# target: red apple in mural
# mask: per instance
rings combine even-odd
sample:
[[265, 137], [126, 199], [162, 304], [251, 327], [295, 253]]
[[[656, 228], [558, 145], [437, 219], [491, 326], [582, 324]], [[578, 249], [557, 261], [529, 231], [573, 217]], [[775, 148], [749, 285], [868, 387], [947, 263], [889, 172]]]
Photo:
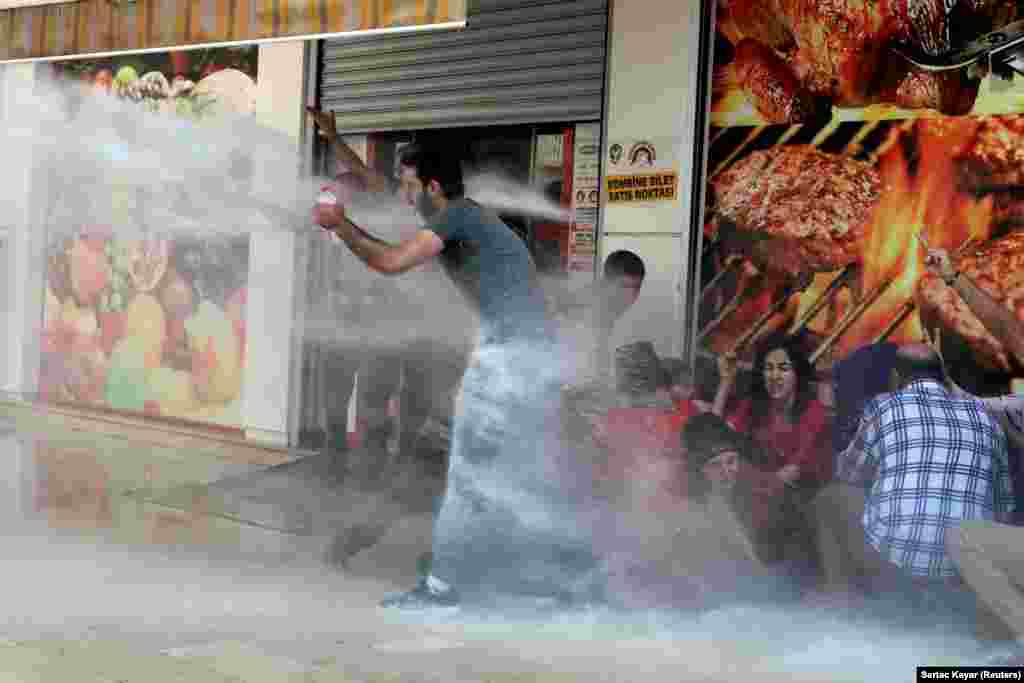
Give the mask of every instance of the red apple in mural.
[[244, 368], [247, 342], [246, 325], [247, 288], [243, 287], [232, 294], [226, 302], [225, 313], [229, 320], [230, 320], [239, 340], [241, 362]]
[[106, 94], [110, 94], [113, 84], [113, 72], [108, 68], [102, 68], [97, 71], [93, 77], [93, 85], [94, 91]]
[[206, 66], [203, 70], [201, 74], [201, 78], [204, 78], [210, 75], [224, 70], [227, 68], [224, 64], [212, 63]]
[[177, 349], [185, 346], [187, 341], [184, 319], [171, 316], [166, 317], [166, 333], [164, 341], [163, 351], [165, 354], [172, 353]]
[[172, 267], [167, 269], [161, 286], [159, 299], [169, 317], [183, 319], [191, 315], [194, 309], [194, 293], [191, 285], [176, 269]]
[[103, 252], [106, 245], [114, 237], [113, 228], [96, 225], [92, 225], [83, 229], [80, 234], [80, 238], [86, 242], [91, 247], [99, 252]]
[[169, 53], [173, 75], [178, 76], [187, 77], [191, 67], [191, 54], [187, 51], [173, 51]]
[[82, 401], [93, 403], [102, 402], [108, 369], [108, 360], [99, 345], [99, 338], [95, 335], [91, 336], [79, 335], [76, 339], [73, 349], [73, 359], [81, 374], [82, 382], [76, 389], [77, 398]]
[[192, 350], [192, 379], [196, 395], [205, 400], [209, 398], [211, 393], [211, 386], [218, 361], [213, 338], [207, 338], [205, 346], [201, 346]]
[[71, 348], [74, 338], [77, 333], [73, 325], [65, 321], [61, 317], [56, 317], [47, 326], [43, 331], [40, 338], [41, 346], [40, 350], [42, 354], [54, 354], [58, 355], [66, 352]]
[[205, 300], [200, 303], [195, 315], [188, 319], [185, 323], [189, 349], [192, 355], [191, 370], [193, 385], [197, 398], [206, 403], [227, 403], [238, 399], [241, 389], [241, 350], [238, 335], [233, 325], [222, 309], [212, 302]]
[[84, 335], [75, 333], [71, 337], [71, 341], [64, 340], [53, 346], [44, 343], [44, 350], [48, 350], [42, 359], [46, 372], [45, 386], [47, 395], [65, 401], [94, 403], [102, 402], [108, 369], [108, 360], [98, 343], [98, 335]]
[[98, 313], [99, 324], [100, 328], [100, 344], [104, 351], [109, 355], [117, 342], [125, 336], [126, 332], [126, 317], [124, 311], [109, 311]]
[[110, 265], [102, 248], [96, 248], [84, 239], [77, 239], [68, 255], [70, 282], [72, 291], [79, 304], [83, 306], [91, 306], [95, 304], [98, 296], [106, 288], [110, 278]]

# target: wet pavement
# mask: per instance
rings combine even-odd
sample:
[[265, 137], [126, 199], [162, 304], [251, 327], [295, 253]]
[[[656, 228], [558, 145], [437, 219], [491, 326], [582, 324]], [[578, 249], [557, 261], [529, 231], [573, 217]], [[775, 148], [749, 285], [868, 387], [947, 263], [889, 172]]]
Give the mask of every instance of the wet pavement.
[[[367, 490], [357, 479], [339, 485], [336, 469], [322, 456], [307, 456], [277, 467], [239, 457], [220, 444], [181, 447], [70, 428], [62, 424], [0, 420], [1, 494], [6, 595], [0, 625], [0, 681], [194, 682], [215, 681], [731, 681], [754, 673], [767, 680], [910, 680], [916, 664], [961, 663], [975, 645], [936, 633], [925, 640], [856, 628], [825, 614], [717, 613], [683, 623], [649, 615], [628, 620], [594, 610], [554, 614], [528, 607], [517, 612], [410, 617], [376, 608], [379, 598], [412, 582], [417, 557], [429, 547], [430, 522], [422, 504]], [[329, 560], [346, 531], [368, 523], [382, 535], [378, 543], [360, 551], [342, 568]]]

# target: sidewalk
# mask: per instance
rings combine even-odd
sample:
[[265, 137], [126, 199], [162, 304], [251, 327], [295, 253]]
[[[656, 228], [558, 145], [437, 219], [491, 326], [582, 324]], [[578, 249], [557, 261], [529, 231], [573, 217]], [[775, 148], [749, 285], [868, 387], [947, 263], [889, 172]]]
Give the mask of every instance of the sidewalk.
[[[464, 613], [453, 619], [417, 619], [375, 607], [384, 594], [412, 585], [416, 557], [429, 546], [430, 519], [421, 515], [401, 518], [377, 545], [357, 555], [345, 572], [323, 561], [334, 537], [356, 521], [398, 515], [397, 503], [384, 496], [334, 489], [303, 461], [283, 469], [269, 469], [292, 458], [285, 453], [256, 456], [246, 448], [196, 439], [158, 443], [156, 438], [90, 432], [87, 423], [0, 413], [0, 484], [7, 487], [0, 499], [4, 560], [0, 568], [6, 590], [0, 618], [0, 683], [326, 682], [561, 683], [580, 681], [739, 681], [753, 674], [765, 681], [911, 680], [915, 664], [962, 664], [963, 643], [908, 645], [889, 637], [776, 615], [711, 616], [676, 630], [660, 627], [645, 617], [629, 622], [587, 613], [510, 620], [504, 615]], [[876, 662], [870, 676], [862, 662]]]

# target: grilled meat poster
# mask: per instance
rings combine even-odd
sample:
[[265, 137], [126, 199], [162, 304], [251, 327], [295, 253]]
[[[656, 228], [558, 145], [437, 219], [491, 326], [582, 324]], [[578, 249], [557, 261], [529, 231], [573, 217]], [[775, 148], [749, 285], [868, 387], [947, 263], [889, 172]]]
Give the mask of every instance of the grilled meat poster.
[[1024, 45], [1024, 7], [1016, 0], [895, 0], [889, 3], [872, 0], [717, 0], [712, 124], [722, 126], [797, 123], [837, 117], [844, 120], [888, 118], [903, 119], [922, 114], [960, 115], [1024, 112], [1024, 81], [1014, 70], [1018, 52]]
[[[65, 216], [48, 224], [47, 263], [39, 390], [42, 399], [238, 428], [242, 426], [242, 381], [246, 359], [246, 309], [249, 250], [249, 236], [212, 230], [208, 234], [164, 236], [159, 225], [149, 225], [145, 195], [128, 179], [112, 171], [88, 189], [100, 215], [67, 220], [67, 187], [48, 198], [51, 216]], [[126, 56], [109, 60], [82, 60], [56, 64], [53, 69], [66, 78], [85, 81], [94, 92], [132, 102], [144, 110], [186, 117], [199, 123], [230, 115], [254, 113], [258, 48], [254, 47]], [[60, 159], [52, 161], [47, 173], [60, 175]], [[144, 230], [131, 230], [130, 225], [148, 225]]]
[[[872, 19], [873, 33], [820, 29], [819, 3], [718, 1], [718, 39], [730, 41], [724, 62], [715, 64], [716, 73], [752, 74], [741, 62], [753, 54], [780, 70], [776, 75], [791, 90], [765, 89], [753, 82], [729, 95], [717, 94], [709, 139], [698, 348], [718, 354], [734, 350], [747, 358], [759, 336], [781, 330], [806, 336], [820, 372], [859, 347], [880, 340], [903, 342], [937, 339], [959, 384], [977, 392], [1004, 391], [1024, 375], [1024, 367], [989, 333], [958, 296], [924, 269], [925, 244], [949, 251], [960, 270], [1024, 320], [1024, 114], [1015, 113], [1018, 96], [1024, 112], [1024, 85], [1013, 81], [1001, 97], [1006, 107], [997, 113], [975, 114], [978, 105], [947, 107], [941, 98], [913, 111], [884, 89], [864, 90], [865, 83], [880, 83], [879, 50], [887, 69], [900, 62], [888, 48], [917, 34], [914, 60], [931, 49], [934, 63], [961, 61], [967, 26], [1004, 27], [1018, 18], [1018, 3], [956, 3], [945, 18], [947, 28], [929, 33], [900, 21], [897, 10], [907, 3], [829, 3], [832, 13], [848, 7], [847, 27], [866, 20], [864, 13], [888, 6], [893, 25], [883, 31], [883, 16]], [[721, 106], [736, 93], [755, 111], [786, 121], [777, 125], [736, 125]], [[900, 82], [936, 75], [966, 83], [975, 72], [968, 68], [939, 72], [907, 71]], [[824, 115], [800, 97], [828, 95], [831, 108]], [[828, 63], [813, 63], [818, 50], [831, 44]], [[851, 35], [875, 35], [878, 41], [849, 41]], [[845, 82], [850, 71], [872, 76]], [[951, 20], [970, 15], [972, 22]]]

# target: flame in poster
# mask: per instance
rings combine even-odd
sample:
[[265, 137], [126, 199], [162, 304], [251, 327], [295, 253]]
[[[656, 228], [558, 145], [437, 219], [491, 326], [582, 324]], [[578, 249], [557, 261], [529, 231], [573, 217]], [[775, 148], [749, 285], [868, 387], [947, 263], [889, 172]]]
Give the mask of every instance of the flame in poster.
[[[955, 252], [969, 240], [989, 239], [992, 214], [992, 198], [976, 199], [958, 190], [954, 152], [969, 142], [969, 127], [942, 126], [937, 133], [921, 132], [918, 139], [918, 154], [912, 165], [902, 144], [893, 145], [879, 161], [883, 185], [881, 197], [867, 230], [863, 253], [862, 294], [866, 295], [889, 283], [885, 291], [843, 337], [838, 351], [843, 355], [874, 340], [913, 297], [918, 280], [924, 272], [925, 247], [917, 237], [922, 233], [930, 246]], [[897, 343], [922, 340], [923, 332], [918, 315], [914, 313], [888, 338]]]

